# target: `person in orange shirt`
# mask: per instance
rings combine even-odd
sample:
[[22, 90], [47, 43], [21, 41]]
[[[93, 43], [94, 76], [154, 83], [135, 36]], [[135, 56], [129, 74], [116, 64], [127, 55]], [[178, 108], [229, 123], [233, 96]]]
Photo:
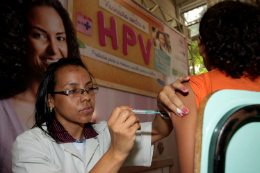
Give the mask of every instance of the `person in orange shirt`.
[[[246, 3], [230, 1], [223, 1], [209, 8], [203, 16], [201, 20], [199, 30], [200, 36], [198, 40], [200, 54], [203, 57], [204, 63], [209, 72], [196, 76], [192, 76], [181, 78], [176, 82], [164, 87], [158, 96], [158, 106], [161, 111], [165, 110], [170, 114], [175, 132], [177, 144], [179, 168], [181, 173], [189, 173], [193, 172], [194, 162], [194, 151], [196, 123], [198, 108], [203, 98], [211, 92], [223, 89], [234, 89], [256, 91], [260, 91], [260, 12], [259, 8]], [[172, 91], [179, 88], [182, 92], [174, 92]], [[186, 80], [190, 82], [180, 83]], [[178, 113], [176, 108], [179, 108]], [[186, 116], [182, 115], [190, 114]]]

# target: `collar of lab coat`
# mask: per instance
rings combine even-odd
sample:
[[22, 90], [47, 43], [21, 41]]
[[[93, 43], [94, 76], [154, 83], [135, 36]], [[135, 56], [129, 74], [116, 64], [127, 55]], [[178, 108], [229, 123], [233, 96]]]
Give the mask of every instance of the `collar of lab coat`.
[[[91, 138], [87, 139], [85, 144], [86, 146], [86, 151], [85, 149], [86, 155], [85, 166], [87, 167], [92, 157], [96, 151], [99, 145], [98, 138], [98, 136], [94, 138]], [[62, 145], [64, 149], [64, 151], [68, 152], [77, 157], [83, 162], [84, 162], [83, 158], [82, 157], [76, 148], [73, 144], [74, 143], [61, 143], [58, 145]], [[104, 121], [102, 121], [96, 124], [93, 124], [93, 127], [98, 134], [104, 133], [103, 132], [107, 126], [107, 123]], [[50, 138], [53, 142], [57, 142], [54, 139], [43, 131], [42, 130], [42, 135], [47, 138]], [[47, 130], [47, 127], [45, 123], [42, 126], [43, 129], [46, 130]]]

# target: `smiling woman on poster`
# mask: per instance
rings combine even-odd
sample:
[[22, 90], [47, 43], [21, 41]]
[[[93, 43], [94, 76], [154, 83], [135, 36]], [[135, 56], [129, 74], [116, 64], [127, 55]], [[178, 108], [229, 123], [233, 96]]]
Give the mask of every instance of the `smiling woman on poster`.
[[67, 12], [58, 0], [14, 0], [10, 1], [1, 1], [1, 14], [0, 37], [2, 41], [0, 43], [0, 100], [0, 163], [0, 172], [11, 173], [11, 150], [12, 144], [16, 137], [27, 129], [31, 128], [35, 122], [33, 114], [36, 96], [36, 92], [41, 81], [44, 73], [50, 63], [54, 62], [62, 58], [71, 57], [79, 57], [79, 53], [74, 28]]

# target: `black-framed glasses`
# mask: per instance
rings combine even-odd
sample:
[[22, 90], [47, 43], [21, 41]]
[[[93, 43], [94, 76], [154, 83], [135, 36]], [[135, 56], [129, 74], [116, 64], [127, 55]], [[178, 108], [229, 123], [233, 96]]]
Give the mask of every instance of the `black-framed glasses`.
[[66, 95], [70, 97], [79, 97], [84, 94], [85, 90], [89, 95], [93, 95], [97, 94], [97, 93], [99, 89], [99, 87], [95, 85], [91, 86], [93, 87], [82, 89], [75, 89], [63, 91], [52, 92], [52, 94], [62, 94]]

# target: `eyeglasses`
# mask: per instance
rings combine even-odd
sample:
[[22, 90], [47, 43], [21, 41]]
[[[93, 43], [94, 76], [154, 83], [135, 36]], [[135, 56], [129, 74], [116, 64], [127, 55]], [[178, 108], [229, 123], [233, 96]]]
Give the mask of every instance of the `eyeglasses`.
[[52, 92], [52, 94], [62, 94], [66, 95], [70, 97], [79, 97], [84, 94], [85, 90], [89, 95], [93, 95], [97, 94], [97, 93], [99, 89], [100, 88], [95, 85], [92, 86], [92, 87], [84, 89], [78, 89], [68, 90], [64, 91]]

